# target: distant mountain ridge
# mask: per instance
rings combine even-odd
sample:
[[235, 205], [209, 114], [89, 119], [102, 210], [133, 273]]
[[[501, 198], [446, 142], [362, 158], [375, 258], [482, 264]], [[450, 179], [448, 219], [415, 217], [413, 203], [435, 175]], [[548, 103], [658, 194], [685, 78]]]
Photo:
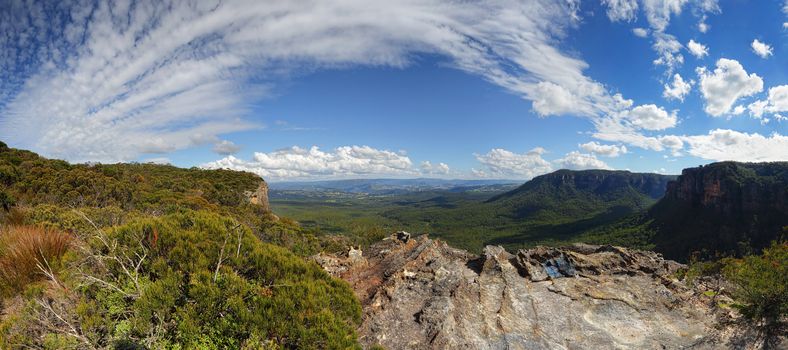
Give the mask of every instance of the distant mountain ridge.
[[506, 190], [520, 183], [515, 180], [473, 180], [451, 179], [419, 178], [415, 179], [358, 179], [311, 181], [279, 182], [269, 183], [270, 189], [274, 191], [303, 191], [326, 192], [330, 191], [352, 193], [383, 194], [440, 190], [453, 190], [460, 191], [490, 187], [496, 190]]
[[568, 186], [580, 191], [588, 191], [604, 197], [610, 193], [624, 189], [631, 189], [655, 199], [662, 197], [665, 192], [668, 182], [675, 179], [676, 175], [664, 175], [652, 173], [633, 173], [628, 171], [610, 170], [571, 170], [563, 169], [544, 175], [538, 176], [512, 191], [491, 198], [488, 202], [493, 202], [507, 198], [515, 197], [543, 186], [564, 187]]

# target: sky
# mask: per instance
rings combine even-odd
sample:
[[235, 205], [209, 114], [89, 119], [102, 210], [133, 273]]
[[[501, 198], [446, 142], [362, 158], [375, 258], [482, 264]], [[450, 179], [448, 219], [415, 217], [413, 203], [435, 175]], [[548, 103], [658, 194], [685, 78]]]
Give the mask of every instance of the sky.
[[491, 178], [526, 179], [560, 169], [615, 169], [676, 174], [685, 168], [718, 161], [788, 161], [788, 0], [557, 0], [497, 1], [398, 0], [268, 1], [251, 0], [197, 1], [38, 1], [2, 0], [0, 12], [0, 139], [14, 147], [73, 162], [149, 162], [251, 171], [271, 181], [359, 178]]

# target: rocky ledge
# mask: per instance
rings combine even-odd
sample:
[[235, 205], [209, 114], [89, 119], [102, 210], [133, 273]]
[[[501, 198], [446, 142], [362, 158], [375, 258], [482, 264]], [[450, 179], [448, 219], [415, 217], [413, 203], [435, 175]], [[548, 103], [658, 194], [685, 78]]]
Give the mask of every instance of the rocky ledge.
[[577, 245], [564, 248], [535, 248], [511, 254], [500, 247], [487, 246], [481, 257], [450, 247], [443, 242], [423, 236], [416, 238], [400, 235], [399, 239], [395, 236], [373, 246], [363, 253], [354, 248], [347, 258], [321, 254], [314, 259], [329, 272], [349, 282], [364, 306], [364, 319], [359, 331], [362, 343], [367, 347], [378, 344], [390, 349], [670, 349], [686, 348], [703, 349], [736, 347], [731, 332], [719, 325], [720, 310], [698, 290], [686, 286], [672, 276], [682, 266], [655, 253], [610, 246]]

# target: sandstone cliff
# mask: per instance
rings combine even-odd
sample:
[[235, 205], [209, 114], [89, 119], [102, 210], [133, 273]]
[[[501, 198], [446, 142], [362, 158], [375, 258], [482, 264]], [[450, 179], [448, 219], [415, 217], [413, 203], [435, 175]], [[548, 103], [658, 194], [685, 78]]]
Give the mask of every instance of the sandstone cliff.
[[695, 168], [685, 169], [676, 181], [669, 183], [664, 198], [650, 210], [650, 217], [654, 218], [659, 233], [654, 239], [658, 250], [670, 258], [681, 259], [696, 251], [704, 255], [725, 254], [746, 254], [750, 248], [761, 249], [780, 236], [784, 226], [788, 226], [788, 162], [754, 163], [721, 162]]
[[269, 188], [266, 182], [262, 178], [257, 188], [253, 191], [249, 191], [245, 192], [245, 194], [251, 204], [258, 205], [262, 208], [264, 212], [271, 212], [268, 194]]
[[422, 236], [415, 239], [393, 237], [371, 247], [360, 258], [357, 250], [348, 257], [321, 255], [315, 258], [326, 270], [350, 283], [363, 305], [364, 317], [359, 332], [364, 347], [380, 344], [388, 349], [674, 349], [683, 348], [708, 349], [759, 346], [753, 337], [734, 332], [716, 322], [729, 316], [697, 289], [689, 288], [671, 275], [683, 265], [660, 258], [659, 254], [609, 246], [577, 245], [563, 249], [539, 248], [509, 253], [499, 247], [488, 246], [480, 257], [452, 248], [441, 242]]

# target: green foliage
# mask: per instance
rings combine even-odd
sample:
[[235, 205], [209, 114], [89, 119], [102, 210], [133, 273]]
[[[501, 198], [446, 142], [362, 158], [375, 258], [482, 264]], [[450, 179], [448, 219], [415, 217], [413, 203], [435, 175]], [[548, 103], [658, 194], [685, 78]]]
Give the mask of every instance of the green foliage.
[[63, 161], [46, 159], [31, 152], [9, 148], [0, 148], [0, 190], [14, 197], [20, 205], [33, 206], [39, 204], [79, 207], [101, 207], [114, 206], [127, 210], [134, 209], [144, 212], [171, 212], [179, 208], [204, 209], [216, 210], [228, 207], [239, 207], [244, 210], [254, 210], [246, 205], [244, 192], [254, 190], [262, 179], [253, 174], [226, 170], [183, 169], [172, 166], [148, 164], [70, 164]]
[[[246, 227], [232, 218], [205, 211], [186, 211], [159, 217], [139, 217], [130, 219], [123, 225], [105, 228], [103, 234], [92, 229], [79, 235], [86, 240], [82, 253], [70, 257], [68, 270], [62, 281], [75, 293], [76, 303], [69, 311], [78, 322], [83, 336], [98, 346], [116, 345], [125, 347], [202, 349], [251, 348], [278, 346], [284, 348], [357, 348], [355, 330], [361, 319], [361, 307], [347, 284], [329, 276], [315, 263], [308, 262], [283, 248], [262, 242]], [[44, 332], [46, 340], [56, 343], [63, 340], [60, 332]], [[34, 329], [36, 324], [29, 324], [26, 329]], [[31, 344], [43, 345], [31, 338]], [[62, 219], [59, 224], [72, 225]]]
[[737, 302], [736, 307], [740, 309], [743, 315], [752, 320], [759, 322], [770, 332], [785, 326], [781, 323], [788, 314], [788, 243], [774, 243], [771, 247], [764, 249], [762, 255], [753, 255], [738, 259], [726, 259], [722, 268], [724, 275], [735, 287], [733, 294], [734, 298]]
[[16, 201], [15, 201], [14, 197], [4, 191], [0, 191], [0, 208], [6, 212], [9, 212], [12, 206], [15, 205]]
[[655, 202], [654, 193], [661, 191], [670, 177], [653, 174], [634, 174], [627, 172], [589, 171], [578, 172], [560, 171], [534, 179], [515, 190], [503, 193], [490, 193], [435, 191], [388, 195], [354, 195], [343, 193], [325, 193], [321, 195], [294, 195], [291, 190], [285, 199], [272, 196], [271, 205], [279, 213], [296, 218], [305, 226], [341, 234], [348, 237], [356, 244], [365, 245], [397, 230], [425, 233], [445, 240], [453, 246], [479, 253], [486, 244], [501, 245], [511, 250], [538, 245], [558, 245], [581, 241], [592, 243], [625, 245], [640, 248], [651, 248], [650, 239], [654, 234], [637, 215]]

